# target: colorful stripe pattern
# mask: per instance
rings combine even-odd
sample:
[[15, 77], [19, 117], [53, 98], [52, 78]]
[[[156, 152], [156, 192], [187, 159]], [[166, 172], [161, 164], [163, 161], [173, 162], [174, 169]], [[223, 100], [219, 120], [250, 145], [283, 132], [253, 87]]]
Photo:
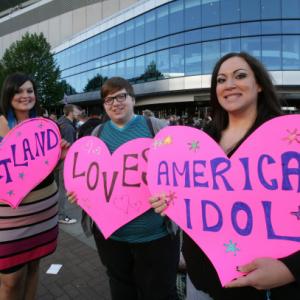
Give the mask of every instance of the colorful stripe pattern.
[[41, 189], [31, 192], [22, 202], [18, 208], [14, 209], [4, 203], [0, 203], [0, 271], [14, 267], [48, 255], [55, 251], [57, 245], [58, 225], [58, 196], [56, 184], [54, 180], [50, 185]]

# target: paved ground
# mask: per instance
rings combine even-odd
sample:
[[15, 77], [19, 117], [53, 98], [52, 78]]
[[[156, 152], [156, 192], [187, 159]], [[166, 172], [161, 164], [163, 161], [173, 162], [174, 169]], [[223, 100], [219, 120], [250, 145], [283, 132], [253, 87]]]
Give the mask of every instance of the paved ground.
[[[44, 258], [41, 262], [39, 287], [37, 300], [66, 300], [70, 299], [79, 300], [111, 300], [107, 276], [98, 256], [93, 238], [87, 238], [84, 234], [80, 225], [81, 213], [81, 209], [76, 205], [72, 205], [68, 203], [67, 208], [68, 217], [76, 217], [78, 221], [76, 224], [68, 225], [60, 224], [60, 231], [57, 251], [48, 257]], [[213, 300], [203, 293], [196, 291], [188, 280], [188, 297], [184, 300]], [[57, 275], [45, 274], [52, 264], [63, 264]]]
[[[40, 276], [40, 281], [38, 289], [38, 300], [48, 300], [52, 299], [63, 300], [71, 299], [86, 300], [111, 300], [109, 292], [108, 280], [104, 268], [100, 262], [96, 251], [94, 242], [92, 238], [86, 238], [83, 233], [79, 222], [71, 225], [60, 225], [60, 230], [58, 247], [55, 253], [46, 258], [41, 261]], [[80, 219], [81, 211], [78, 207], [68, 205], [68, 214], [72, 217]], [[63, 264], [57, 275], [45, 274], [51, 264]]]

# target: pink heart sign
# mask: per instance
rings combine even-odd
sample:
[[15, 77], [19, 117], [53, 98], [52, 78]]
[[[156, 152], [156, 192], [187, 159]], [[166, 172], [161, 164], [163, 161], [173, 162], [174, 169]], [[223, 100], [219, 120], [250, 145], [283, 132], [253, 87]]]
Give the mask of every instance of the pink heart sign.
[[35, 187], [52, 172], [60, 157], [61, 150], [60, 143], [61, 138], [59, 130], [57, 126], [53, 121], [43, 118], [29, 119], [19, 124], [8, 133], [0, 143], [0, 202], [5, 202], [15, 209], [19, 205], [23, 198]]
[[148, 210], [150, 207], [149, 200], [150, 194], [147, 185], [146, 177], [147, 163], [147, 155], [152, 138], [141, 138], [130, 141], [124, 144], [120, 147], [111, 155], [105, 143], [98, 138], [91, 136], [81, 138], [73, 144], [69, 150], [65, 160], [64, 171], [64, 176], [66, 189], [71, 192], [75, 192], [78, 199], [78, 203], [97, 224], [105, 238], [108, 238], [113, 232]]
[[168, 204], [166, 214], [184, 230], [198, 245], [206, 254], [213, 264], [223, 285], [242, 275], [236, 271], [236, 266], [247, 263], [258, 257], [283, 257], [300, 249], [300, 115], [290, 115], [276, 118], [269, 121], [255, 131], [239, 148], [229, 160], [226, 155], [216, 142], [203, 132], [193, 128], [177, 126], [165, 128], [159, 132], [150, 148], [147, 175], [150, 190], [152, 194], [166, 193]]

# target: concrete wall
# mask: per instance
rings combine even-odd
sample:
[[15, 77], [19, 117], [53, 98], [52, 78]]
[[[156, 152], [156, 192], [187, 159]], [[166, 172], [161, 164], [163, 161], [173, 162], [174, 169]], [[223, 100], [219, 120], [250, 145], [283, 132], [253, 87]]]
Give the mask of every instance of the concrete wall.
[[[20, 24], [18, 30], [0, 36], [0, 59], [3, 55], [5, 50], [14, 42], [20, 39], [26, 32], [33, 33], [43, 33], [53, 48], [57, 46], [79, 33], [94, 25], [99, 21], [111, 16], [121, 10], [127, 8], [139, 0], [97, 0], [97, 3], [92, 4], [74, 9], [63, 13], [59, 12], [59, 4], [64, 5], [67, 0], [52, 0], [55, 4], [54, 8], [51, 7], [52, 10], [57, 9], [56, 16], [50, 17], [28, 26], [22, 27], [22, 19], [26, 20], [28, 14], [34, 15], [36, 12], [36, 16], [47, 15], [48, 14], [42, 10], [47, 10], [47, 5], [34, 9], [29, 12], [24, 12], [22, 15], [22, 11], [17, 12], [15, 16], [13, 14], [7, 18], [0, 20], [0, 27], [7, 22], [14, 23], [14, 16], [16, 21], [13, 27], [18, 27], [16, 23]], [[53, 10], [51, 16], [55, 13]]]

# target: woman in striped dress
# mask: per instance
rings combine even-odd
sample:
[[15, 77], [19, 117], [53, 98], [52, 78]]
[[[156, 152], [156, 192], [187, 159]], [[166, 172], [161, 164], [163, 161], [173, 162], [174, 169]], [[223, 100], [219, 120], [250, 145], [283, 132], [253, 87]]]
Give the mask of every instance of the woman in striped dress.
[[[53, 174], [51, 174], [33, 190], [23, 200], [17, 209], [14, 209], [0, 201], [0, 299], [34, 299], [38, 284], [39, 260], [55, 251], [57, 245], [58, 225], [57, 213], [58, 211], [58, 199], [57, 186]], [[37, 115], [38, 105], [36, 97], [36, 86], [32, 79], [28, 76], [22, 73], [16, 73], [7, 77], [2, 87], [1, 104], [1, 109], [4, 116], [0, 116], [0, 140], [18, 123]], [[61, 143], [65, 149], [65, 144]]]

